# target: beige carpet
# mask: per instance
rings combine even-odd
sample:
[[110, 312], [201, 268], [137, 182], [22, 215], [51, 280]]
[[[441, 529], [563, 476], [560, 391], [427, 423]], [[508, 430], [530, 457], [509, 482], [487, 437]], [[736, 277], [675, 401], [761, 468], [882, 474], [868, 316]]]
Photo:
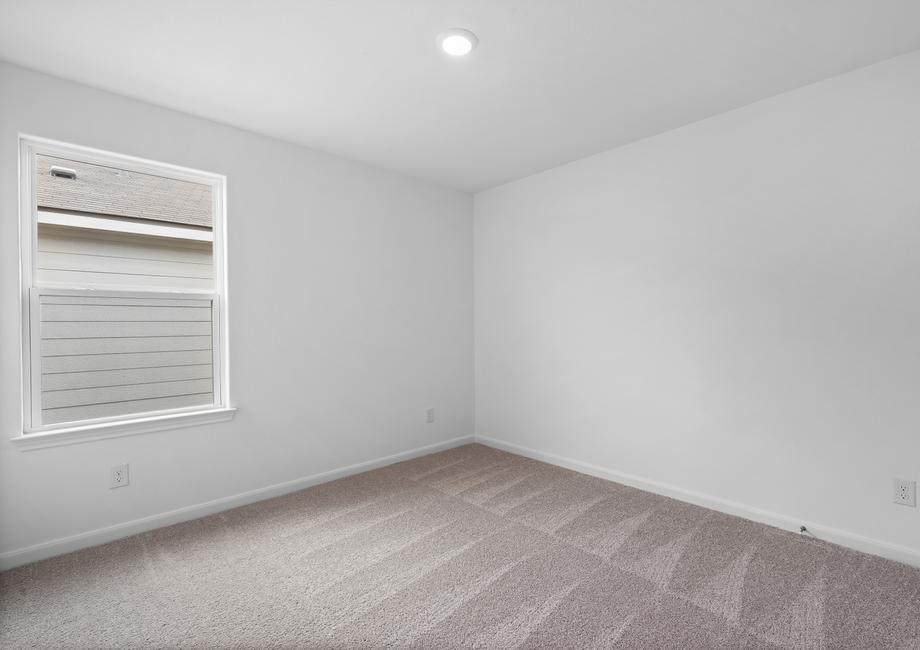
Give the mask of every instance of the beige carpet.
[[311, 488], [301, 492], [16, 569], [0, 575], [0, 647], [121, 648], [143, 647], [460, 648], [847, 648], [920, 648], [920, 571], [901, 565], [480, 446], [470, 445]]

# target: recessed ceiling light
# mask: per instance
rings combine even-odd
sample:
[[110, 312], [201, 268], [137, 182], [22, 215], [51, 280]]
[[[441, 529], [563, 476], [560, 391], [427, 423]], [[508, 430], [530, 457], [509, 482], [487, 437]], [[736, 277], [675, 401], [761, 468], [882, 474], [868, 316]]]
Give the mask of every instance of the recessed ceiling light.
[[475, 34], [468, 30], [459, 28], [453, 28], [443, 32], [438, 35], [438, 44], [444, 52], [452, 56], [464, 56], [468, 54], [475, 48], [478, 43], [478, 39]]

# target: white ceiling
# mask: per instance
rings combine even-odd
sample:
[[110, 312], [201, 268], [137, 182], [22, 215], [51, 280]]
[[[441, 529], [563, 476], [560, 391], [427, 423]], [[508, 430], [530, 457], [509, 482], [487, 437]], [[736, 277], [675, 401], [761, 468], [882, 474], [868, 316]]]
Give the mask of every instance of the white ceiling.
[[[632, 141], [920, 47], [920, 0], [158, 0], [144, 3], [121, 0], [0, 0], [0, 58], [42, 71], [465, 190], [476, 191]], [[466, 59], [451, 59], [435, 48], [436, 34], [448, 27], [467, 27], [480, 37], [479, 47]]]

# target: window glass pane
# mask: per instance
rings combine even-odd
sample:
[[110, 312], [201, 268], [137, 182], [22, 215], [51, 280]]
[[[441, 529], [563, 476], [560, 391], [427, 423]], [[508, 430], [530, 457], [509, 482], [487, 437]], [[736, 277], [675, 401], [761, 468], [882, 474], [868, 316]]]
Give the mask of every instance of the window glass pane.
[[38, 154], [36, 158], [36, 195], [38, 208], [73, 211], [175, 223], [211, 229], [212, 225], [212, 199], [210, 186], [202, 184]]
[[133, 288], [155, 290], [211, 291], [214, 287], [212, 243], [199, 241], [53, 225], [38, 223], [37, 282], [46, 285], [109, 288]]
[[60, 292], [53, 290], [37, 290], [39, 320], [35, 342], [39, 347], [40, 378], [37, 387], [40, 392], [40, 420], [42, 425], [55, 424], [211, 404], [214, 400], [213, 365], [213, 301], [200, 297], [152, 297], [139, 292], [101, 296], [93, 290]]

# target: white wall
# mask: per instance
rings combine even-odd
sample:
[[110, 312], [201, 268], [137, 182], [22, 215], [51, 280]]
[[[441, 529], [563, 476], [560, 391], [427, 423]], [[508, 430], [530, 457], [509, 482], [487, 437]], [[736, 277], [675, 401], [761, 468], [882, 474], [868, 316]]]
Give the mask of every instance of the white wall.
[[[0, 417], [0, 558], [8, 563], [35, 556], [16, 552], [39, 544], [472, 434], [472, 202], [469, 196], [284, 143], [0, 63]], [[20, 425], [18, 294], [17, 134], [22, 132], [228, 175], [231, 392], [240, 413], [233, 422], [25, 452], [8, 442]], [[130, 462], [131, 486], [109, 491], [108, 467]], [[436, 407], [437, 422], [425, 425], [426, 408]]]
[[478, 194], [475, 201], [476, 434], [707, 495], [784, 516], [821, 529], [835, 528], [858, 547], [858, 535], [894, 545], [887, 553], [920, 562], [920, 510], [892, 504], [892, 477], [920, 478], [920, 53], [909, 54]]

